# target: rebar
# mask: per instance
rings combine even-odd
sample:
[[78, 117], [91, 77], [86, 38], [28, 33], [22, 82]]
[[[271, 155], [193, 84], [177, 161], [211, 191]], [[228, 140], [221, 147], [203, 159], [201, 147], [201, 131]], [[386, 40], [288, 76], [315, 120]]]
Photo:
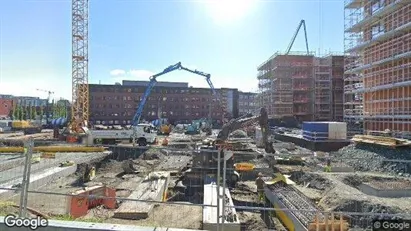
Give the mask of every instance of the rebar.
[[[318, 209], [309, 199], [297, 191], [292, 187], [286, 185], [284, 186], [278, 185], [274, 185], [270, 188], [276, 196], [290, 211], [304, 226], [308, 227], [308, 225], [314, 221], [316, 217]], [[319, 219], [323, 220], [323, 215], [320, 213]]]

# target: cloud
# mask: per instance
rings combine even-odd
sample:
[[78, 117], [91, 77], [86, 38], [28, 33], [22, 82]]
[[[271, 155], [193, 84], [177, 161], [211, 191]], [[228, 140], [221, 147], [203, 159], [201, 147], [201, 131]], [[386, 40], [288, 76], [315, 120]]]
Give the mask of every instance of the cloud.
[[127, 74], [133, 77], [138, 78], [147, 79], [154, 74], [153, 72], [146, 70], [130, 70]]
[[113, 76], [122, 76], [126, 74], [126, 71], [119, 69], [115, 69], [111, 71], [110, 70], [110, 75]]

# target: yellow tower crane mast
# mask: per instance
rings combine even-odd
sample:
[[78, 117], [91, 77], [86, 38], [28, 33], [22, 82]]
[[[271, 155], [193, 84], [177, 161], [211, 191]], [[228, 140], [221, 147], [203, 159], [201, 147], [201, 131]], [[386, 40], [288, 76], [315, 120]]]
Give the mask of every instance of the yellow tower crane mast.
[[89, 0], [72, 0], [72, 105], [71, 109], [70, 132], [77, 134], [82, 132], [81, 127], [88, 126], [89, 116], [89, 97], [88, 74], [88, 38], [89, 16]]

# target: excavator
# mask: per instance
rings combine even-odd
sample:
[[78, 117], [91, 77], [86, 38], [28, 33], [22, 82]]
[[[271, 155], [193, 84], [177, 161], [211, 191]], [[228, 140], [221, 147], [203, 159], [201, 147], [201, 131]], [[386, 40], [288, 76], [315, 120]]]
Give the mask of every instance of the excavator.
[[[265, 108], [260, 108], [260, 115], [256, 116], [249, 114], [239, 118], [233, 119], [224, 125], [220, 132], [218, 134], [216, 139], [212, 141], [210, 140], [205, 140], [199, 149], [195, 153], [193, 157], [193, 162], [191, 168], [184, 173], [181, 179], [183, 185], [187, 187], [194, 188], [203, 187], [204, 183], [211, 181], [216, 181], [216, 178], [218, 166], [218, 155], [221, 155], [220, 161], [223, 161], [224, 151], [232, 149], [227, 142], [230, 134], [234, 131], [241, 128], [246, 127], [256, 122], [258, 122], [261, 128], [263, 135], [263, 141], [265, 148], [265, 152], [269, 154], [275, 154], [275, 150], [272, 142], [268, 140], [269, 133], [268, 116], [267, 112]], [[239, 180], [240, 176], [239, 169], [236, 169], [234, 159], [232, 156], [226, 163], [227, 169], [227, 183], [230, 185], [234, 185]], [[252, 171], [252, 167], [248, 170], [241, 170], [244, 171]], [[220, 164], [221, 168], [224, 164]]]

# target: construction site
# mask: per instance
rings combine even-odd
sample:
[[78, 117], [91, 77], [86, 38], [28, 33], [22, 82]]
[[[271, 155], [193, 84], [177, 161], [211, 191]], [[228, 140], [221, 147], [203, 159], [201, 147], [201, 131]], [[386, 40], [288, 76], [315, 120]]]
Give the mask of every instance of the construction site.
[[[88, 0], [72, 0], [73, 45], [72, 56], [72, 94], [71, 111], [68, 126], [45, 129], [31, 125], [20, 130], [0, 134], [0, 230], [7, 230], [3, 217], [12, 214], [23, 217], [48, 219], [48, 226], [40, 230], [175, 230], [213, 230], [245, 231], [266, 230], [325, 231], [372, 230], [375, 220], [389, 219], [402, 221], [411, 219], [411, 140], [407, 135], [411, 128], [410, 92], [411, 48], [411, 2], [404, 0], [371, 1], [365, 0], [346, 0], [345, 54], [328, 54], [319, 56], [309, 50], [305, 21], [301, 21], [286, 52], [277, 52], [258, 67], [259, 92], [258, 96], [259, 110], [237, 117], [227, 111], [227, 94], [216, 92], [210, 74], [187, 68], [180, 61], [151, 76], [128, 126], [114, 126], [90, 125], [88, 69]], [[157, 77], [180, 70], [204, 77], [210, 88], [209, 93], [211, 100], [203, 103], [204, 118], [169, 125], [159, 118], [155, 123], [144, 120], [154, 107], [149, 107], [151, 91], [156, 88]], [[302, 28], [305, 32], [306, 52], [291, 52], [296, 36]], [[220, 126], [215, 128], [211, 116], [219, 117]], [[213, 104], [214, 108], [207, 108], [205, 104]]]
[[[382, 216], [399, 216], [406, 218], [411, 215], [411, 191], [409, 147], [395, 149], [363, 143], [352, 144], [337, 151], [323, 152], [306, 149], [292, 143], [283, 142], [270, 138], [275, 152], [262, 147], [257, 135], [236, 129], [225, 142], [226, 154], [232, 150], [234, 156], [226, 159], [226, 177], [221, 170], [221, 177], [226, 180], [226, 184], [221, 183], [220, 193], [225, 192], [226, 197], [219, 205], [225, 208], [217, 214], [217, 168], [215, 161], [218, 152], [211, 143], [222, 138], [222, 132], [214, 130], [212, 134], [187, 135], [177, 129], [168, 136], [158, 136], [159, 143], [140, 148], [126, 142], [104, 147], [73, 144], [53, 139], [51, 132], [31, 135], [35, 145], [32, 149], [30, 184], [28, 190], [27, 209], [29, 214], [67, 223], [74, 221], [93, 222], [95, 227], [104, 222], [104, 229], [111, 225], [132, 225], [135, 230], [141, 230], [136, 226], [205, 230], [216, 230], [218, 225], [230, 230], [323, 230], [327, 229], [342, 230], [366, 230], [371, 224], [372, 219]], [[27, 137], [21, 134], [10, 134], [1, 136], [2, 145], [1, 183], [2, 215], [19, 212], [19, 205], [25, 159], [21, 146]], [[266, 184], [264, 201], [259, 201], [255, 181], [258, 173], [263, 173]], [[259, 124], [252, 123], [253, 130], [259, 131]], [[331, 171], [324, 172], [325, 166], [331, 166]], [[220, 215], [226, 220], [216, 221]], [[256, 117], [251, 117], [248, 121], [255, 121]]]
[[[278, 125], [292, 126], [303, 121], [343, 121], [344, 62], [344, 54], [330, 54], [320, 57], [316, 57], [314, 53], [309, 51], [305, 22], [303, 19], [297, 29], [287, 50], [283, 53], [277, 52], [266, 61], [258, 67], [259, 73], [257, 77], [259, 81], [259, 105], [266, 107], [269, 113], [269, 117]], [[297, 35], [302, 27], [305, 33], [306, 46], [307, 52], [292, 52], [291, 50]]]

